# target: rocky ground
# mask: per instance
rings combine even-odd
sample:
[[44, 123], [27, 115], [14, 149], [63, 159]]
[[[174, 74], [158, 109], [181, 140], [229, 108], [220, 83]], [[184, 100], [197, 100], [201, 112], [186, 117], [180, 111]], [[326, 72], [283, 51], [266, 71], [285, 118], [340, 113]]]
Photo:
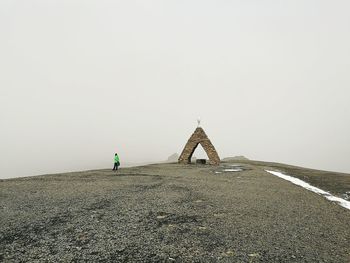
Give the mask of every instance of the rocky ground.
[[272, 169], [282, 171], [287, 174], [294, 177], [298, 178], [315, 186], [331, 193], [346, 200], [350, 200], [350, 176], [349, 174], [318, 170], [310, 169], [278, 163], [271, 163], [258, 161], [246, 160], [241, 160], [240, 163], [244, 164], [244, 163], [256, 166], [259, 166], [266, 169]]
[[325, 189], [340, 195], [349, 190], [350, 175], [326, 174], [322, 172], [274, 164], [246, 161], [242, 161], [243, 172], [222, 172], [233, 163], [223, 163], [220, 167], [206, 166], [166, 164], [121, 169], [117, 174], [109, 170], [101, 170], [1, 180], [0, 187], [0, 261], [5, 262], [338, 262], [350, 262], [350, 211], [320, 196], [265, 172], [266, 169], [297, 173], [301, 176], [319, 177], [325, 187], [331, 185], [331, 189]]

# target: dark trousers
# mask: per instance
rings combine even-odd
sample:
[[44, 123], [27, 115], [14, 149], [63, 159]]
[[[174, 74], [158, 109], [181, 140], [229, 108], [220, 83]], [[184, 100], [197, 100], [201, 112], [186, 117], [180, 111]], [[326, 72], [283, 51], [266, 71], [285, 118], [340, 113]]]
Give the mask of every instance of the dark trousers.
[[114, 164], [113, 170], [118, 170], [119, 164], [120, 166], [119, 162], [115, 163]]

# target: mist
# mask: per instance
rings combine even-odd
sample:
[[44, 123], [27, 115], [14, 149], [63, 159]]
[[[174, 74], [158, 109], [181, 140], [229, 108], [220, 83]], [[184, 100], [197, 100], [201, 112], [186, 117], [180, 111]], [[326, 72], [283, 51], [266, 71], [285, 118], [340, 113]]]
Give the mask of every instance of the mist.
[[[119, 152], [122, 164], [162, 161], [175, 152], [180, 153], [197, 124], [196, 119], [201, 116], [202, 125], [221, 157], [243, 155], [250, 159], [280, 162], [319, 169], [350, 173], [350, 102], [350, 30], [349, 1], [304, 0], [290, 1], [136, 1], [47, 0], [37, 1], [1, 0], [0, 5], [0, 142], [1, 147], [0, 178], [4, 178], [70, 171], [106, 168], [112, 169], [114, 152]], [[194, 154], [200, 158], [205, 154], [202, 150]]]

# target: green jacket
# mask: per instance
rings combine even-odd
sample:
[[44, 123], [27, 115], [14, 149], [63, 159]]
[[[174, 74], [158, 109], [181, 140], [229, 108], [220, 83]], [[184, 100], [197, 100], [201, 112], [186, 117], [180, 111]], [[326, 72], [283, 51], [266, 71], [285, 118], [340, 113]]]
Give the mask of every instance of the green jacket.
[[115, 155], [114, 159], [115, 163], [120, 162], [119, 156], [117, 155]]

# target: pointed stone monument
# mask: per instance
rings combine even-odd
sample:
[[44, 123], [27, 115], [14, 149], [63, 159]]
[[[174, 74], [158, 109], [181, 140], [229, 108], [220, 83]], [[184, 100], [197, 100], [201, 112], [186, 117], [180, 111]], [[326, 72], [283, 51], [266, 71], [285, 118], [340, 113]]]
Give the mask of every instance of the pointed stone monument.
[[191, 158], [198, 145], [201, 144], [201, 145], [205, 151], [208, 156], [209, 160], [209, 164], [214, 165], [219, 165], [220, 163], [220, 159], [215, 148], [209, 139], [205, 132], [200, 126], [200, 119], [198, 119], [198, 126], [194, 132], [191, 136], [184, 148], [178, 160], [180, 162], [178, 163], [187, 164], [191, 163]]

